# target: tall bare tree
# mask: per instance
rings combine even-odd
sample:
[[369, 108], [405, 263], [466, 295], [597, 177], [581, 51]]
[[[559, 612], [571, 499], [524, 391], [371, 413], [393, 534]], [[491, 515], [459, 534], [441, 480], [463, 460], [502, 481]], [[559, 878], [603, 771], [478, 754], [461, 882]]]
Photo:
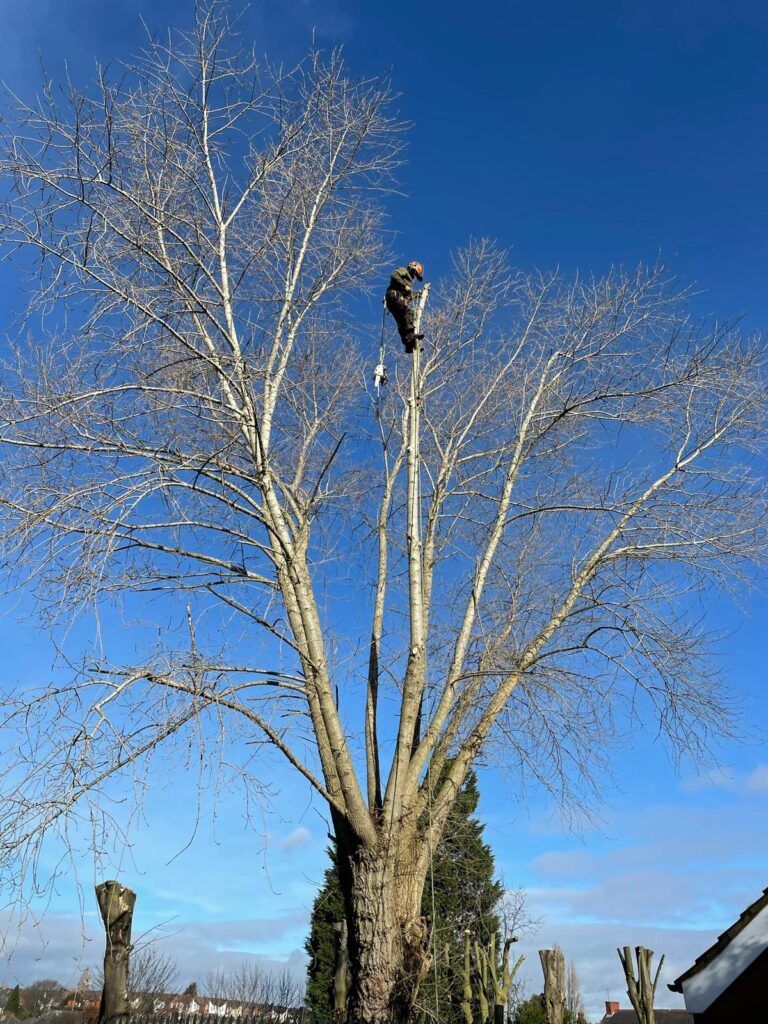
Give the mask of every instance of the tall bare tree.
[[60, 1010], [67, 994], [65, 987], [60, 982], [53, 979], [41, 979], [24, 988], [22, 998], [24, 1009], [28, 1016], [36, 1018], [53, 1010]]
[[570, 960], [566, 962], [565, 987], [565, 1011], [572, 1022], [579, 1022], [585, 1018], [585, 1011], [578, 974], [574, 962]]
[[[174, 994], [179, 974], [179, 966], [174, 957], [160, 948], [155, 942], [140, 940], [131, 947], [128, 969], [127, 994], [131, 1012], [152, 1013], [156, 1002], [160, 997]], [[104, 974], [100, 967], [94, 970], [94, 984], [97, 989], [103, 988]]]
[[750, 465], [763, 437], [765, 347], [722, 326], [701, 330], [686, 316], [685, 299], [659, 268], [579, 280], [509, 270], [504, 253], [483, 241], [457, 255], [453, 274], [434, 286], [424, 313], [428, 345], [420, 361], [402, 364], [375, 419], [362, 387], [365, 363], [356, 352], [361, 288], [382, 272], [382, 223], [378, 200], [401, 157], [401, 136], [385, 81], [349, 79], [339, 55], [313, 55], [290, 72], [231, 51], [225, 12], [201, 7], [193, 32], [152, 43], [135, 65], [83, 92], [50, 84], [3, 122], [1, 169], [12, 185], [2, 216], [2, 239], [37, 274], [26, 326], [4, 371], [0, 405], [2, 562], [56, 623], [121, 600], [127, 616], [151, 599], [167, 630], [134, 630], [135, 658], [118, 665], [97, 642], [65, 678], [5, 697], [1, 822], [2, 884], [45, 885], [37, 866], [47, 836], [67, 836], [79, 814], [109, 830], [115, 777], [122, 772], [140, 797], [159, 757], [236, 771], [256, 787], [251, 758], [260, 743], [280, 753], [327, 805], [335, 832], [350, 940], [349, 1020], [372, 1022], [407, 1016], [430, 942], [418, 914], [430, 857], [472, 763], [499, 750], [514, 779], [527, 774], [559, 794], [588, 795], [615, 739], [639, 721], [653, 722], [675, 751], [697, 754], [731, 722], [727, 697], [706, 656], [712, 638], [701, 623], [699, 594], [748, 579], [765, 534], [765, 489]]
[[298, 1007], [304, 1004], [305, 985], [303, 979], [298, 978], [287, 970], [269, 970], [257, 962], [244, 962], [229, 970], [220, 968], [210, 971], [203, 982], [204, 995], [213, 999], [224, 1000], [229, 1004], [246, 1006], [249, 1016], [263, 1015], [267, 1020], [272, 1018], [271, 1010], [275, 1007]]
[[163, 951], [153, 944], [148, 943], [131, 951], [128, 979], [128, 994], [132, 1012], [150, 1013], [154, 1011], [156, 997], [175, 993], [179, 974], [179, 966], [174, 957]]

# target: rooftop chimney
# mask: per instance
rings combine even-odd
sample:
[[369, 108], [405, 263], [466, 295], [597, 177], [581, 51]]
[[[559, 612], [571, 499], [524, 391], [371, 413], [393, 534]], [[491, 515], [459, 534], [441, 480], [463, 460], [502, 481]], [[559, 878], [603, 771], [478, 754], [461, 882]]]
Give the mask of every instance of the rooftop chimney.
[[620, 1003], [617, 1001], [606, 1001], [605, 1004], [606, 1016], [610, 1017], [611, 1016], [616, 1013], [620, 1010]]

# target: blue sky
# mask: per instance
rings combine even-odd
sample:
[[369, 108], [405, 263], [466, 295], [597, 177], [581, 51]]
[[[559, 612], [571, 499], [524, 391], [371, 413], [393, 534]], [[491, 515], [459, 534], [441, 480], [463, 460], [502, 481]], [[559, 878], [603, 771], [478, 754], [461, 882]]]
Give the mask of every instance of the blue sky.
[[[697, 284], [696, 310], [722, 318], [742, 317], [746, 329], [764, 331], [768, 319], [765, 273], [768, 262], [768, 7], [758, 2], [551, 2], [422, 3], [411, 6], [340, 0], [304, 0], [268, 5], [256, 0], [242, 18], [241, 31], [274, 57], [290, 61], [303, 55], [314, 37], [321, 46], [343, 45], [355, 73], [391, 71], [400, 111], [413, 125], [400, 194], [388, 206], [403, 258], [420, 258], [433, 278], [447, 267], [451, 251], [472, 236], [490, 235], [511, 248], [518, 264], [588, 272], [660, 257], [685, 280]], [[541, 794], [511, 794], [491, 771], [482, 772], [483, 818], [505, 882], [528, 887], [532, 909], [546, 919], [528, 949], [558, 941], [576, 962], [594, 1016], [607, 996], [625, 1001], [615, 946], [644, 943], [667, 953], [666, 981], [679, 974], [766, 885], [768, 772], [764, 602], [748, 594], [740, 607], [715, 605], [711, 614], [735, 631], [726, 645], [728, 678], [742, 698], [753, 733], [749, 742], [723, 749], [726, 771], [700, 776], [689, 765], [676, 775], [652, 735], [641, 736], [621, 757], [598, 827], [580, 836], [567, 832]], [[314, 889], [322, 875], [327, 823], [300, 783], [274, 766], [275, 805], [245, 828], [237, 794], [225, 795], [200, 827], [195, 844], [172, 860], [193, 828], [191, 781], [183, 777], [151, 793], [146, 824], [133, 833], [133, 849], [116, 862], [139, 891], [138, 930], [165, 924], [167, 949], [183, 958], [185, 980], [203, 976], [206, 967], [251, 955], [298, 964]], [[142, 17], [152, 30], [189, 23], [193, 4], [179, 0], [105, 2], [101, 0], [0, 0], [0, 65], [5, 82], [23, 96], [37, 89], [40, 57], [55, 75], [67, 64], [77, 82], [91, 77], [96, 58], [105, 63], [129, 56], [143, 40]], [[95, 963], [98, 937], [87, 905], [85, 953], [72, 888], [64, 884], [38, 932], [26, 928], [2, 980], [76, 976], [79, 959]], [[47, 673], [52, 653], [9, 604], [0, 625], [8, 681]], [[0, 267], [0, 320], [9, 320], [14, 280]], [[84, 858], [80, 878], [86, 889], [100, 872]], [[530, 964], [531, 987], [540, 985], [537, 966]]]

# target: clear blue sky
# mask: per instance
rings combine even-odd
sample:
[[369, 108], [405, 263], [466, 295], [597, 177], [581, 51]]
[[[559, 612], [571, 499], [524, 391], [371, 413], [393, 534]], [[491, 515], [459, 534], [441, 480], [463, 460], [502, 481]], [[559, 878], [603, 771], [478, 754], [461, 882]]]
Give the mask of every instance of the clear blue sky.
[[[274, 57], [288, 61], [302, 56], [314, 37], [321, 46], [343, 45], [355, 73], [392, 71], [400, 112], [413, 124], [401, 195], [388, 203], [403, 258], [420, 258], [433, 278], [446, 267], [450, 251], [473, 236], [491, 235], [512, 249], [519, 264], [601, 272], [611, 264], [663, 259], [686, 280], [698, 284], [697, 310], [723, 318], [742, 316], [748, 330], [763, 330], [768, 322], [768, 5], [756, 2], [689, 0], [678, 2], [519, 2], [386, 4], [348, 0], [299, 0], [267, 4], [256, 0], [242, 18], [241, 31]], [[625, 755], [600, 830], [579, 838], [565, 832], [540, 796], [526, 808], [488, 773], [481, 778], [488, 834], [508, 883], [529, 886], [532, 905], [547, 918], [533, 946], [559, 941], [577, 962], [594, 1016], [607, 995], [624, 1000], [615, 949], [618, 942], [645, 943], [667, 953], [671, 980], [768, 884], [765, 852], [768, 757], [759, 730], [753, 743], [723, 751], [732, 768], [724, 774], [697, 780], [689, 768], [677, 778], [648, 735]], [[217, 845], [204, 829], [196, 846], [168, 865], [182, 832], [180, 809], [191, 797], [184, 787], [159, 789], [152, 801], [157, 817], [137, 838], [130, 872], [140, 892], [139, 927], [175, 918], [168, 947], [184, 953], [184, 981], [203, 973], [205, 964], [249, 954], [297, 962], [314, 886], [322, 875], [326, 825], [298, 782], [275, 774], [283, 795], [267, 824], [269, 855], [242, 829], [234, 795], [219, 807]], [[75, 80], [86, 81], [97, 59], [105, 63], [129, 56], [143, 40], [142, 17], [152, 30], [190, 23], [190, 0], [25, 0], [0, 0], [0, 65], [5, 82], [27, 97], [39, 84], [39, 56], [55, 75], [66, 61]], [[715, 608], [737, 632], [729, 643], [729, 674], [758, 730], [768, 727], [765, 696], [765, 606], [748, 596], [743, 611]], [[50, 945], [41, 953], [40, 938], [25, 932], [7, 978], [75, 974], [80, 948], [78, 917], [64, 888], [41, 932]], [[4, 665], [11, 681], [48, 668], [49, 657], [32, 630], [16, 625], [10, 608], [0, 623], [0, 640], [14, 655]], [[8, 321], [14, 278], [0, 268], [0, 321]], [[93, 869], [84, 864], [84, 884], [89, 886]], [[541, 984], [534, 964], [530, 985]]]

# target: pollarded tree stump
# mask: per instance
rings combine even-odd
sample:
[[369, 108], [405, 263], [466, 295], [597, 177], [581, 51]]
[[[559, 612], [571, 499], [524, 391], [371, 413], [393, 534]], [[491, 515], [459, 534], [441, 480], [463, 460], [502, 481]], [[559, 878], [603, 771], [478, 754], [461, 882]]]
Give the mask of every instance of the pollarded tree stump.
[[538, 950], [544, 975], [544, 996], [547, 1024], [563, 1024], [565, 1001], [565, 961], [562, 951], [556, 947], [551, 949]]
[[136, 893], [116, 881], [110, 880], [96, 886], [96, 896], [106, 932], [106, 942], [104, 960], [104, 982], [98, 1024], [127, 1024], [130, 1010], [128, 999], [128, 975], [131, 940], [132, 917], [136, 899]]
[[634, 949], [637, 962], [637, 977], [635, 977], [631, 948], [627, 946], [617, 950], [627, 982], [627, 993], [638, 1018], [639, 1024], [655, 1024], [654, 1000], [659, 978], [665, 957], [661, 956], [654, 979], [651, 978], [654, 952], [648, 948], [639, 946]]

